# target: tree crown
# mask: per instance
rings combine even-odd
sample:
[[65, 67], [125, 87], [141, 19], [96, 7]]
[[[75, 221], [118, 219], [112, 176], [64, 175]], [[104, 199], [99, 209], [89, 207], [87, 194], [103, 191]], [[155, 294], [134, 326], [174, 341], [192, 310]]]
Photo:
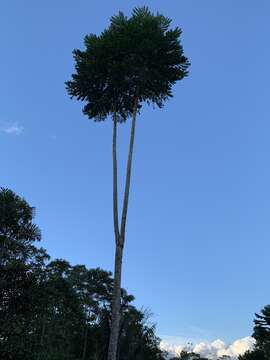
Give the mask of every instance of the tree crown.
[[72, 76], [72, 80], [65, 83], [70, 96], [86, 102], [83, 111], [88, 117], [97, 121], [104, 120], [108, 115], [116, 114], [118, 121], [124, 121], [133, 113], [135, 102], [139, 110], [143, 102], [151, 103], [161, 108], [165, 101], [172, 96], [172, 87], [175, 83], [188, 75], [189, 60], [184, 56], [180, 41], [181, 29], [177, 27], [170, 30], [171, 19], [158, 13], [154, 15], [147, 7], [135, 8], [129, 18], [121, 12], [110, 19], [110, 25], [99, 36], [92, 34], [86, 36], [84, 41], [85, 47], [84, 52], [77, 49], [73, 51], [76, 71]]

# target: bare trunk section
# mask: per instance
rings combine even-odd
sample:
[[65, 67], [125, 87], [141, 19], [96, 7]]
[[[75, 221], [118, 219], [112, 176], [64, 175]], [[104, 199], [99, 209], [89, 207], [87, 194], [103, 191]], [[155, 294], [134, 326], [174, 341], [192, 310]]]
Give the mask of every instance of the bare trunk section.
[[117, 150], [116, 152], [117, 144], [117, 115], [118, 114], [114, 113], [113, 120], [113, 146], [112, 150], [113, 154], [113, 208], [114, 228], [116, 245], [119, 240], [120, 235], [119, 232], [118, 208], [118, 194], [117, 173]]
[[121, 279], [122, 265], [123, 247], [120, 245], [116, 245], [115, 255], [114, 284], [113, 294], [112, 307], [112, 316], [111, 323], [110, 338], [108, 354], [108, 360], [116, 360], [118, 344], [119, 332], [120, 319], [121, 315], [120, 313], [121, 301]]
[[115, 244], [116, 248], [115, 253], [114, 283], [112, 303], [112, 314], [110, 335], [108, 353], [108, 360], [114, 360], [116, 359], [118, 340], [119, 325], [120, 319], [120, 307], [121, 293], [119, 294], [121, 290], [121, 278], [122, 256], [122, 247], [120, 247], [120, 235], [119, 231], [118, 208], [118, 195], [117, 172], [117, 154], [116, 150], [117, 146], [117, 116], [114, 112], [113, 121], [113, 145], [112, 149], [113, 157], [113, 214], [114, 222]]
[[126, 179], [124, 196], [122, 213], [121, 224], [121, 239], [124, 246], [125, 236], [126, 220], [127, 216], [128, 204], [129, 196], [130, 184], [131, 176], [132, 162], [133, 152], [134, 142], [135, 132], [136, 122], [137, 110], [138, 100], [136, 99], [135, 101], [132, 118], [132, 122], [130, 139], [129, 150], [127, 165], [126, 174]]
[[114, 114], [113, 139], [113, 206], [114, 224], [115, 240], [116, 244], [115, 257], [114, 280], [114, 285], [112, 303], [112, 315], [110, 337], [108, 353], [108, 360], [116, 360], [118, 351], [119, 330], [121, 314], [120, 310], [121, 306], [121, 281], [122, 265], [123, 251], [125, 240], [125, 233], [130, 184], [131, 177], [132, 159], [134, 143], [137, 108], [138, 101], [136, 99], [133, 112], [131, 130], [129, 149], [126, 173], [126, 180], [125, 187], [121, 223], [121, 232], [119, 232], [118, 209], [117, 177], [117, 156], [116, 151], [117, 129], [117, 121], [116, 114]]

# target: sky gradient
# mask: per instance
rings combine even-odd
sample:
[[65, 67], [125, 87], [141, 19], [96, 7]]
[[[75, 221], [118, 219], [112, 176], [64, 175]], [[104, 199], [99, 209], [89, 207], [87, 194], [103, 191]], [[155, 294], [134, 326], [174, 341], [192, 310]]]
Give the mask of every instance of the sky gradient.
[[[212, 340], [220, 338], [228, 342], [251, 334], [253, 314], [270, 302], [269, 272], [270, 234], [269, 106], [270, 54], [269, 44], [270, 26], [270, 4], [268, 0], [184, 1], [79, 0], [75, 1], [26, 1], [14, 0], [0, 4], [0, 34], [1, 46], [0, 79], [0, 140], [1, 186], [9, 187], [37, 208], [36, 223], [40, 226], [43, 236], [42, 244], [52, 257], [65, 258], [73, 264], [80, 263], [112, 271], [114, 250], [112, 211], [112, 165], [111, 161], [112, 123], [110, 119], [103, 123], [90, 122], [81, 112], [82, 104], [69, 99], [64, 86], [73, 71], [72, 49], [82, 47], [84, 36], [89, 33], [98, 33], [107, 26], [110, 16], [121, 10], [128, 14], [134, 6], [145, 5], [170, 17], [183, 29], [182, 42], [186, 56], [191, 60], [190, 76], [174, 86], [174, 97], [162, 110], [145, 107], [139, 117], [136, 137], [123, 273], [123, 286], [136, 297], [136, 305], [151, 309], [160, 336], [192, 340]], [[120, 187], [123, 181], [130, 123], [120, 126], [119, 141]]]

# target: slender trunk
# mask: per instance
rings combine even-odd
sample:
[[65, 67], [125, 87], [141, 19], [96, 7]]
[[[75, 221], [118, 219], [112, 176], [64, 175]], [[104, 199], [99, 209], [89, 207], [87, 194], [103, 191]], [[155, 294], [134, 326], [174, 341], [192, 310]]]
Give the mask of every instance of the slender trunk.
[[125, 236], [126, 221], [127, 215], [128, 205], [130, 186], [131, 175], [132, 163], [133, 151], [134, 143], [135, 131], [136, 123], [137, 111], [138, 101], [136, 98], [134, 105], [133, 113], [132, 118], [132, 122], [130, 139], [129, 150], [127, 165], [126, 172], [126, 179], [124, 196], [122, 213], [121, 226], [121, 233], [120, 233], [123, 244], [124, 246]]
[[122, 265], [123, 247], [120, 245], [116, 245], [115, 253], [114, 286], [113, 290], [112, 309], [112, 317], [111, 322], [110, 337], [108, 355], [108, 360], [116, 360], [117, 351], [119, 335], [119, 329], [120, 321], [121, 313], [120, 315], [121, 297], [121, 275]]
[[108, 360], [116, 360], [116, 355], [118, 339], [119, 324], [120, 314], [120, 302], [121, 294], [118, 292], [121, 291], [121, 278], [122, 256], [122, 247], [120, 247], [120, 235], [119, 231], [118, 208], [118, 195], [117, 172], [117, 150], [116, 152], [117, 144], [117, 116], [114, 112], [113, 121], [113, 144], [112, 148], [113, 158], [113, 214], [114, 222], [115, 244], [116, 248], [115, 253], [114, 283], [112, 303], [112, 314], [110, 334], [108, 353]]
[[39, 347], [38, 359], [41, 359], [41, 357], [43, 353], [44, 342], [45, 330], [45, 318], [43, 318], [42, 321], [42, 326], [41, 335], [39, 343], [40, 346]]
[[83, 349], [82, 360], [85, 360], [86, 356], [87, 345], [88, 331], [88, 327], [86, 324], [86, 327], [84, 337], [84, 344]]
[[119, 231], [118, 210], [118, 194], [117, 173], [117, 150], [116, 152], [117, 146], [117, 115], [118, 114], [114, 113], [113, 120], [113, 146], [112, 150], [113, 156], [113, 211], [114, 225], [115, 239], [116, 245], [119, 240]]
[[117, 160], [116, 151], [117, 129], [117, 122], [116, 115], [114, 116], [113, 137], [113, 205], [114, 223], [115, 241], [116, 245], [115, 256], [114, 281], [112, 304], [112, 315], [110, 335], [108, 354], [108, 360], [116, 360], [118, 351], [119, 330], [121, 314], [120, 310], [121, 304], [121, 284], [122, 262], [125, 239], [125, 233], [128, 204], [131, 175], [132, 160], [134, 141], [137, 110], [137, 99], [135, 102], [132, 120], [130, 140], [126, 174], [126, 180], [125, 187], [121, 223], [121, 231], [119, 234], [118, 209], [117, 178]]

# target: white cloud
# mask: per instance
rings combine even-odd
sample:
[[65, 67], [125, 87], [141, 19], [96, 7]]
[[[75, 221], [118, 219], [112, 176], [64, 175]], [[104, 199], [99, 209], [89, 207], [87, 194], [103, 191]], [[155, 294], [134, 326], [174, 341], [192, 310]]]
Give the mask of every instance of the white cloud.
[[[235, 341], [231, 344], [227, 345], [222, 340], [218, 339], [212, 342], [204, 341], [198, 343], [192, 346], [193, 347], [188, 346], [188, 350], [209, 358], [214, 360], [225, 355], [229, 356], [233, 359], [237, 359], [238, 356], [253, 348], [255, 341], [252, 337], [244, 337], [246, 338], [239, 339]], [[162, 341], [160, 345], [161, 349], [173, 355], [178, 355], [184, 348], [185, 350], [187, 346], [171, 343], [168, 341]]]
[[219, 339], [212, 342], [201, 342], [195, 345], [193, 349], [194, 352], [203, 355], [201, 356], [209, 357], [214, 359], [221, 354], [219, 353], [226, 349], [226, 346], [224, 342]]
[[247, 337], [235, 341], [226, 349], [222, 349], [218, 352], [218, 356], [229, 355], [227, 356], [236, 357], [244, 353], [248, 350], [252, 349], [255, 343], [255, 340], [251, 337]]
[[15, 123], [9, 124], [5, 124], [0, 126], [0, 131], [1, 131], [9, 135], [19, 135], [23, 132], [24, 128], [16, 122]]
[[161, 341], [160, 346], [161, 350], [164, 351], [168, 352], [170, 354], [174, 355], [178, 355], [182, 352], [181, 351], [186, 347], [182, 345], [178, 345], [170, 343], [166, 341]]

